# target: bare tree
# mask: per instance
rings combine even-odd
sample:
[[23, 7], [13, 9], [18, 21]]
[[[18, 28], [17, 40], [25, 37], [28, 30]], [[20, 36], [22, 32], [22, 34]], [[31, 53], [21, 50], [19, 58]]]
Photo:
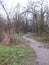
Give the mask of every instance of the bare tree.
[[9, 43], [11, 36], [10, 32], [11, 28], [11, 23], [8, 12], [7, 12], [2, 0], [0, 0], [0, 4], [4, 10], [7, 16], [7, 23], [6, 32], [8, 33], [5, 33], [5, 40], [6, 38], [5, 42]]
[[18, 3], [16, 7], [15, 18], [14, 17], [15, 28], [15, 32], [19, 34], [19, 33], [21, 29], [21, 24], [22, 18], [20, 10], [21, 6], [19, 3]]

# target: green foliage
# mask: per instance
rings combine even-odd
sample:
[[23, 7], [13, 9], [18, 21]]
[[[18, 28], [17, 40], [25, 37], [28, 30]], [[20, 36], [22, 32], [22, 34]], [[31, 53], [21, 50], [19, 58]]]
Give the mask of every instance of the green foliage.
[[31, 33], [30, 33], [29, 37], [30, 37], [38, 41], [49, 41], [49, 35], [43, 33], [42, 35]]
[[[0, 65], [32, 65], [35, 59], [35, 52], [31, 49], [23, 45], [18, 46], [20, 45], [15, 46], [11, 46], [1, 45], [0, 48]], [[31, 62], [32, 62], [32, 63], [31, 64]]]
[[13, 37], [14, 40], [21, 40], [21, 36], [23, 35], [20, 34], [15, 34]]
[[39, 41], [43, 41], [46, 40], [46, 37], [35, 37], [33, 38]]
[[36, 40], [41, 41], [49, 41], [49, 37], [35, 37]]

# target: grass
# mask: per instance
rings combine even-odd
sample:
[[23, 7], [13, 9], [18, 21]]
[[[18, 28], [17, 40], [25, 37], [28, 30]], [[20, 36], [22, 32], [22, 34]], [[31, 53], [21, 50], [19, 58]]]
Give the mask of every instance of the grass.
[[45, 37], [37, 36], [39, 37], [34, 37], [35, 40], [41, 41], [45, 41], [46, 39], [46, 37]]
[[33, 34], [31, 34], [28, 36], [38, 41], [49, 41], [49, 37], [47, 36], [48, 37], [39, 35]]
[[11, 46], [4, 45], [0, 45], [0, 65], [33, 65], [35, 58], [36, 55], [35, 54], [34, 50], [33, 50], [30, 48], [23, 45]]

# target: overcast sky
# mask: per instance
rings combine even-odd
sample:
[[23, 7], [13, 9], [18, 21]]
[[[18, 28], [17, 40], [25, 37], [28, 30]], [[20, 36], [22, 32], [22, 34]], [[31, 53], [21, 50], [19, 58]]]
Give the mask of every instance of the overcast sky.
[[28, 0], [4, 0], [7, 5], [8, 9], [12, 8], [12, 7], [16, 6], [17, 3], [19, 3], [23, 6], [25, 6], [26, 5]]
[[[28, 2], [28, 0], [1, 0], [4, 1], [5, 4], [8, 12], [9, 12], [11, 8], [12, 9], [18, 4], [16, 3], [20, 3], [21, 6], [26, 6], [26, 5]], [[0, 4], [0, 14], [6, 15], [1, 6]]]
[[[7, 5], [8, 9], [10, 9], [10, 8], [15, 6], [18, 2], [23, 6], [25, 6], [29, 0], [4, 0], [4, 1]], [[38, 1], [36, 0], [31, 0], [34, 1]], [[49, 0], [47, 0], [48, 2], [49, 4]]]
[[[8, 11], [10, 11], [10, 9], [14, 8], [16, 6], [17, 3], [20, 3], [21, 6], [26, 6], [26, 4], [28, 3], [29, 0], [3, 0], [5, 2]], [[3, 9], [2, 9], [2, 7], [0, 6], [0, 13], [2, 12], [2, 14], [4, 13], [2, 12]], [[49, 5], [49, 0], [47, 0], [48, 1], [48, 5]], [[37, 1], [37, 0], [33, 0], [33, 1]], [[5, 13], [4, 14], [5, 15]], [[32, 1], [32, 0], [31, 0]]]

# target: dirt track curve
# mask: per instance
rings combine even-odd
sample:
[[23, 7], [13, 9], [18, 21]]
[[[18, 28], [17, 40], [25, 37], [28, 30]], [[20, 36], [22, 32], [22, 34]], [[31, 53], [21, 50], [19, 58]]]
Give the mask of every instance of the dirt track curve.
[[35, 50], [37, 56], [36, 61], [34, 65], [49, 65], [49, 46], [41, 43], [33, 39], [26, 37], [29, 35], [24, 35], [23, 38], [24, 38], [26, 43], [32, 48]]

